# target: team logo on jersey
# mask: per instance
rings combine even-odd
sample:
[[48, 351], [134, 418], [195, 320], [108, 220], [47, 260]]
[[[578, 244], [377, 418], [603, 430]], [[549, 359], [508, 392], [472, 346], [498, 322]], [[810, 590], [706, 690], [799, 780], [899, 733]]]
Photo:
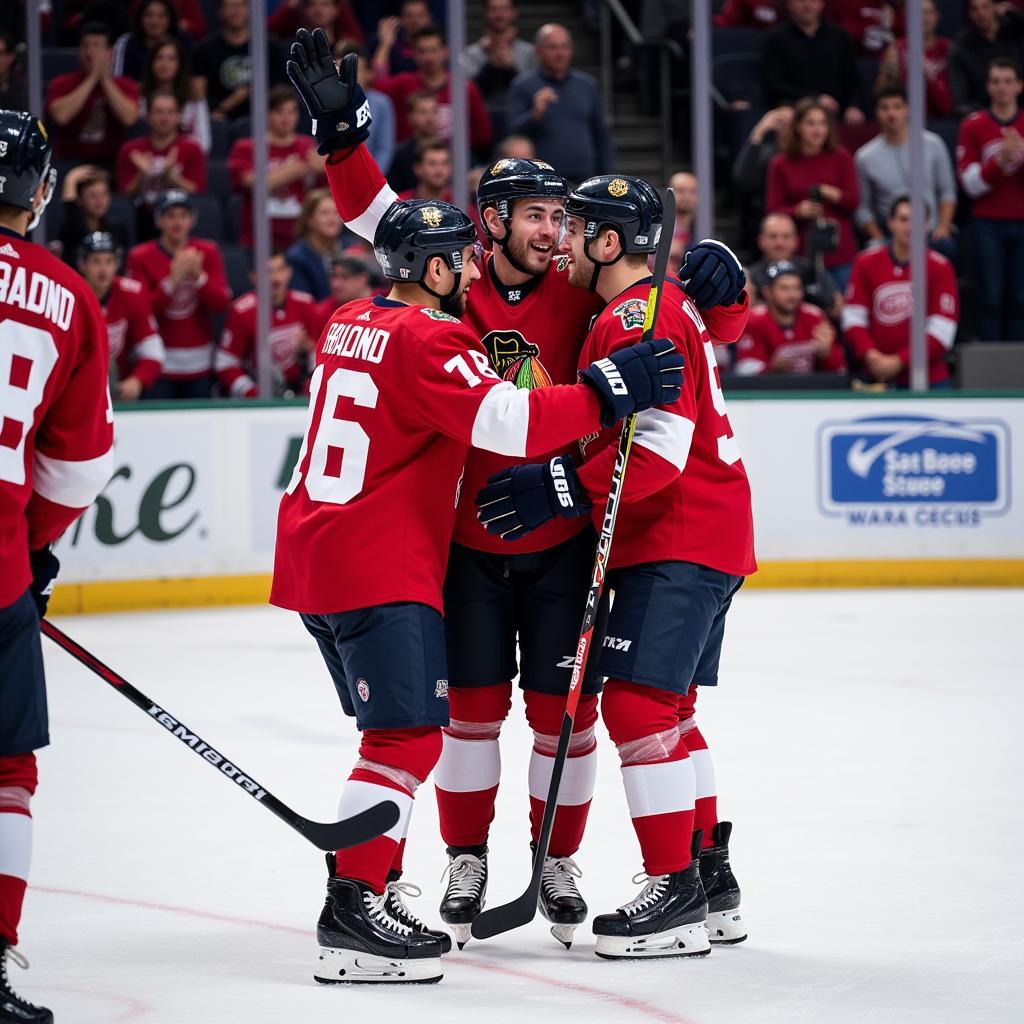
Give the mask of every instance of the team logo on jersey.
[[612, 310], [612, 314], [619, 317], [625, 330], [638, 329], [644, 326], [647, 308], [647, 301], [636, 297], [625, 300]]
[[628, 193], [628, 185], [622, 178], [615, 178], [608, 184], [608, 191], [614, 198], [620, 198]]
[[435, 698], [440, 699], [448, 699], [448, 690], [449, 684], [447, 679], [440, 679], [436, 681], [435, 688]]
[[421, 216], [423, 221], [428, 227], [435, 228], [440, 226], [442, 222], [442, 213], [436, 206], [425, 207], [421, 211]]
[[366, 678], [360, 678], [357, 680], [356, 689], [361, 700], [365, 703], [369, 701], [370, 697], [370, 688]]
[[555, 271], [559, 273], [564, 272], [569, 265], [570, 257], [561, 255], [554, 258]]
[[519, 331], [509, 330], [490, 332], [481, 340], [495, 371], [503, 380], [512, 381], [519, 388], [534, 389], [551, 386], [552, 382], [550, 375], [539, 358], [540, 348], [528, 342]]
[[437, 321], [460, 323], [458, 318], [442, 311], [427, 307], [423, 307], [420, 311], [431, 319]]

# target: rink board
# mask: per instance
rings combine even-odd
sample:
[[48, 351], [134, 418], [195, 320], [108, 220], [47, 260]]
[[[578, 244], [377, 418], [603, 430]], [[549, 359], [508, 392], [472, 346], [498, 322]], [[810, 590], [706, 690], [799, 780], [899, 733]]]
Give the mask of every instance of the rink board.
[[[1021, 446], [1024, 441], [1024, 397], [1000, 394], [964, 394], [951, 397], [816, 395], [778, 397], [729, 395], [729, 417], [752, 484], [759, 572], [749, 583], [754, 586], [1024, 586], [1024, 495], [1020, 495]], [[51, 606], [56, 613], [262, 602], [269, 592], [277, 508], [297, 457], [305, 425], [305, 406], [295, 403], [182, 403], [117, 409], [115, 473], [97, 501], [57, 544], [63, 570]]]

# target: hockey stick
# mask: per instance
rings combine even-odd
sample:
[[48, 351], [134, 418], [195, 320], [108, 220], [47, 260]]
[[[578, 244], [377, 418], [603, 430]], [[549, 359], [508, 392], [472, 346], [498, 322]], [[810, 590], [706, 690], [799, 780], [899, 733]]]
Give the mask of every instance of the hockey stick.
[[109, 684], [207, 762], [295, 830], [320, 850], [330, 852], [361, 844], [381, 835], [397, 823], [400, 814], [398, 806], [393, 801], [385, 800], [349, 818], [334, 823], [322, 823], [309, 820], [296, 813], [182, 723], [65, 634], [48, 620], [42, 619], [41, 631], [61, 648]]
[[[545, 859], [548, 851], [564, 765], [566, 760], [575, 716], [581, 693], [581, 685], [588, 661], [599, 607], [604, 588], [617, 516], [637, 419], [635, 412], [624, 420], [597, 547], [581, 630], [535, 853], [531, 878], [524, 893], [511, 902], [482, 912], [471, 924], [471, 934], [478, 939], [485, 939], [525, 925], [536, 915]], [[654, 339], [662, 288], [666, 275], [674, 230], [675, 210], [673, 191], [667, 188], [662, 194], [664, 212], [641, 341]]]

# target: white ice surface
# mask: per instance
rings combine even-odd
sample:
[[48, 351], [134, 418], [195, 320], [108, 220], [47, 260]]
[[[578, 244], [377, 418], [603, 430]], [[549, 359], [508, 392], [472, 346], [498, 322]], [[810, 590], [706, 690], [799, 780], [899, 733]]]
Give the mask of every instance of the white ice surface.
[[[722, 815], [736, 822], [732, 850], [751, 938], [701, 960], [616, 964], [597, 960], [585, 925], [569, 954], [553, 941], [543, 921], [450, 957], [439, 987], [319, 987], [311, 981], [313, 928], [322, 901], [324, 866], [317, 852], [46, 640], [53, 745], [41, 753], [35, 861], [20, 941], [34, 969], [12, 972], [18, 988], [54, 1008], [59, 1024], [226, 1022], [241, 1024], [356, 1022], [656, 1021], [671, 1024], [1024, 1022], [1024, 801], [1021, 794], [1024, 661], [1024, 591], [753, 592], [741, 595], [731, 614], [719, 690], [701, 695], [698, 716], [716, 758]], [[295, 616], [267, 608], [67, 618], [67, 631], [306, 816], [330, 820], [356, 748], [356, 730], [343, 716], [317, 651]], [[602, 731], [597, 793], [580, 861], [592, 913], [609, 910], [633, 896], [639, 853], [626, 813], [615, 755]], [[503, 735], [505, 775], [492, 837], [492, 905], [522, 891], [528, 868], [526, 775], [529, 741], [518, 702]], [[444, 860], [430, 785], [417, 801], [405, 875], [426, 890], [413, 908], [435, 923]]]

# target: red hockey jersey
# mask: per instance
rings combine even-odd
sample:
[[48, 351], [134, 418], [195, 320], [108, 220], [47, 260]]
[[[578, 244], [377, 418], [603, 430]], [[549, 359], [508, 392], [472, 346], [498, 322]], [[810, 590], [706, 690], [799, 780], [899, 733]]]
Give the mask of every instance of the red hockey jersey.
[[[276, 395], [287, 390], [297, 394], [304, 389], [309, 361], [308, 356], [320, 335], [323, 322], [312, 297], [304, 292], [288, 290], [283, 305], [271, 309], [270, 345]], [[257, 383], [248, 371], [255, 368], [257, 299], [254, 292], [248, 292], [232, 304], [216, 355], [215, 368], [223, 390], [233, 397], [258, 397]]]
[[972, 200], [972, 216], [997, 220], [1024, 221], [1024, 161], [1015, 161], [1004, 170], [995, 159], [1006, 131], [1011, 128], [1024, 135], [1024, 110], [1019, 110], [1013, 122], [1005, 123], [998, 121], [990, 110], [980, 110], [969, 115], [961, 122], [957, 148], [957, 171], [962, 186]]
[[717, 27], [750, 27], [762, 29], [771, 29], [780, 24], [784, 16], [784, 7], [783, 0], [726, 0], [719, 13], [714, 15], [713, 24]]
[[[769, 372], [799, 374], [819, 372], [842, 372], [845, 368], [845, 357], [834, 331], [831, 345], [825, 357], [820, 356], [814, 333], [819, 326], [829, 322], [819, 307], [804, 303], [799, 308], [793, 323], [789, 325], [780, 324], [766, 304], [758, 305], [751, 311], [746, 330], [736, 347], [735, 373], [746, 375], [755, 375]], [[786, 361], [786, 367], [771, 367], [772, 360], [777, 356]]]
[[510, 456], [536, 458], [598, 428], [600, 408], [595, 393], [585, 384], [527, 391], [497, 377], [472, 331], [445, 313], [375, 297], [351, 302], [336, 312], [319, 342], [311, 385], [307, 428], [294, 473], [280, 505], [271, 602], [300, 612], [331, 613], [395, 602], [419, 602], [441, 610], [441, 592], [466, 450], [469, 445], [499, 450]]
[[[889, 247], [878, 247], [859, 254], [854, 262], [841, 319], [845, 339], [857, 357], [862, 359], [868, 350], [876, 349], [886, 354], [897, 354], [909, 367], [910, 327], [913, 299], [909, 264], [897, 263]], [[949, 379], [946, 355], [953, 345], [957, 328], [959, 307], [957, 282], [952, 264], [944, 257], [930, 248], [927, 252], [927, 342], [930, 383]], [[910, 372], [905, 368], [893, 381], [906, 386]]]
[[116, 276], [107, 295], [100, 302], [108, 333], [111, 362], [116, 369], [117, 379], [122, 380], [131, 375], [137, 377], [145, 389], [151, 387], [159, 377], [164, 360], [164, 345], [142, 284], [134, 279]]
[[213, 331], [212, 318], [228, 304], [230, 296], [221, 255], [215, 242], [192, 238], [188, 243], [189, 247], [199, 250], [203, 257], [203, 271], [198, 279], [183, 279], [175, 286], [170, 279], [171, 256], [158, 239], [140, 244], [129, 252], [126, 263], [127, 275], [141, 282], [147, 293], [165, 346], [164, 376], [175, 380], [200, 377], [210, 373], [213, 360]]
[[[672, 339], [685, 359], [683, 391], [677, 403], [639, 413], [609, 562], [612, 568], [658, 561], [690, 561], [736, 576], [756, 572], [750, 488], [729, 421], [717, 369], [713, 343], [700, 315], [677, 281], [670, 278], [665, 285], [658, 316], [658, 335]], [[583, 349], [579, 365], [584, 366], [640, 339], [650, 285], [649, 279], [632, 286], [611, 300], [596, 320]], [[593, 521], [600, 528], [617, 451], [619, 430], [613, 427], [588, 436], [579, 445], [585, 462], [578, 475], [594, 504]]]
[[[602, 308], [601, 299], [588, 291], [568, 285], [565, 261], [556, 257], [545, 274], [520, 287], [505, 287], [494, 274], [492, 257], [485, 253], [482, 277], [468, 291], [463, 322], [477, 334], [498, 376], [532, 388], [575, 382], [580, 351], [592, 319]], [[579, 520], [553, 520], [518, 541], [504, 541], [486, 532], [477, 518], [474, 498], [489, 476], [521, 461], [486, 451], [469, 452], [455, 527], [455, 541], [473, 549], [511, 555], [545, 550], [578, 533], [584, 526]], [[361, 146], [343, 159], [327, 163], [327, 175], [338, 210], [347, 227], [371, 241], [378, 221], [396, 199], [366, 148]], [[749, 311], [745, 293], [741, 303], [705, 312], [716, 342], [733, 343], [740, 337]], [[575, 452], [575, 444], [562, 449], [567, 453]]]
[[148, 207], [154, 206], [161, 193], [167, 188], [165, 175], [172, 156], [177, 173], [193, 185], [198, 192], [205, 192], [207, 185], [207, 172], [206, 157], [199, 143], [188, 135], [180, 135], [165, 147], [157, 149], [149, 137], [145, 136], [129, 140], [122, 145], [117, 155], [115, 179], [117, 190], [125, 193], [129, 191], [128, 187], [140, 173], [130, 157], [133, 152], [140, 152], [154, 159], [154, 174], [145, 177], [136, 193]]
[[113, 419], [108, 387], [109, 354], [105, 326], [98, 302], [82, 278], [46, 250], [5, 229], [0, 229], [0, 608], [9, 606], [23, 594], [31, 580], [28, 553], [56, 540], [103, 489], [112, 471]]

